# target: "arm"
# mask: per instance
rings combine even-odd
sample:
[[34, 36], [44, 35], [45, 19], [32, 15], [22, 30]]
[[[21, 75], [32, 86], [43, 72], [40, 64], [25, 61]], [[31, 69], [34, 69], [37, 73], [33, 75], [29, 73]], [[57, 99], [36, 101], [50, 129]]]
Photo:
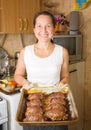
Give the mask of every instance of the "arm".
[[63, 50], [63, 62], [61, 72], [61, 81], [59, 83], [60, 87], [61, 86], [67, 83], [68, 85], [69, 81], [69, 56], [68, 52], [64, 47]]
[[29, 85], [30, 83], [26, 78], [25, 80], [25, 76], [24, 78], [26, 69], [24, 62], [24, 50], [26, 49], [22, 49], [22, 51], [20, 53], [17, 64], [14, 76], [15, 81], [19, 84], [23, 86], [25, 85]]

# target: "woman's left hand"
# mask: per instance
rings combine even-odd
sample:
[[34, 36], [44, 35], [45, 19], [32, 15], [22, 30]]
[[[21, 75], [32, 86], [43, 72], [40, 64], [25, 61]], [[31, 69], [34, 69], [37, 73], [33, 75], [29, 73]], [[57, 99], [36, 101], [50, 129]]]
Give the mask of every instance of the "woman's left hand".
[[59, 82], [54, 86], [61, 87], [65, 84], [64, 83], [60, 82]]

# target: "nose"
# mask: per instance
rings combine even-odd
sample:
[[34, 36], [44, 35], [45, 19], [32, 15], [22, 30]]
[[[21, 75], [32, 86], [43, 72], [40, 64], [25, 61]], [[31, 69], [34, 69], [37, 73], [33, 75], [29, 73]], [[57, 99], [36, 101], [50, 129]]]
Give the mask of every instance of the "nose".
[[45, 32], [46, 32], [46, 26], [44, 26], [43, 28], [42, 26], [42, 31]]

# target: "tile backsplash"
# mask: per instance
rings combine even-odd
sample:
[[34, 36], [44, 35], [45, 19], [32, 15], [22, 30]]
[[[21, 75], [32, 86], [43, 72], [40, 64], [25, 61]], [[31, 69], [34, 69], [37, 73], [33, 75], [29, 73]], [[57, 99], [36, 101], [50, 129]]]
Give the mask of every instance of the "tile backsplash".
[[[19, 34], [6, 34], [6, 39], [4, 40], [4, 35], [1, 35], [0, 38], [0, 45], [2, 46], [3, 44], [3, 47], [6, 51], [7, 49], [8, 54], [12, 57], [13, 57], [15, 52], [18, 51], [20, 51], [23, 47], [27, 45], [32, 44], [36, 41], [36, 39], [34, 35], [35, 34], [21, 34], [23, 35]], [[4, 41], [4, 43], [2, 42]]]

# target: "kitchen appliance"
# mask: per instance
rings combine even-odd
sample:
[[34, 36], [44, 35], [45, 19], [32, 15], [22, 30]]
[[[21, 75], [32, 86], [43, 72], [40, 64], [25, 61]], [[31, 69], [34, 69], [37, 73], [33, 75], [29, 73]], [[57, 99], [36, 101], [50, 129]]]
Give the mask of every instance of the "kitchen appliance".
[[8, 118], [7, 107], [7, 103], [5, 99], [4, 101], [4, 99], [0, 97], [0, 130], [8, 130], [8, 125], [7, 124]]
[[[6, 106], [6, 104], [4, 108], [2, 104], [4, 104], [4, 103], [0, 103], [0, 115], [1, 113], [1, 108], [2, 106], [3, 114], [5, 114], [5, 112], [6, 108], [7, 108], [8, 112], [8, 123], [7, 121], [8, 124], [8, 130], [22, 130], [24, 129], [17, 123], [15, 118], [18, 105], [20, 97], [20, 93], [13, 94], [11, 95], [7, 95], [1, 92], [0, 91], [0, 96], [5, 100], [2, 102], [5, 102], [6, 99], [7, 103], [7, 107]], [[7, 130], [7, 129], [1, 129], [3, 130]], [[0, 123], [3, 124], [4, 124], [4, 123]], [[1, 118], [1, 114], [0, 116]], [[1, 122], [1, 119], [0, 121]], [[6, 123], [6, 120], [5, 121]]]
[[53, 42], [57, 44], [62, 46], [68, 50], [69, 56], [69, 60], [72, 61], [81, 60], [82, 58], [82, 35], [80, 34], [78, 35], [54, 35], [52, 41], [53, 39]]
[[0, 79], [5, 77], [6, 75], [7, 68], [9, 64], [9, 56], [6, 50], [1, 47], [0, 48]]
[[74, 11], [70, 12], [70, 17], [69, 30], [69, 34], [79, 34], [79, 12], [77, 11]]

